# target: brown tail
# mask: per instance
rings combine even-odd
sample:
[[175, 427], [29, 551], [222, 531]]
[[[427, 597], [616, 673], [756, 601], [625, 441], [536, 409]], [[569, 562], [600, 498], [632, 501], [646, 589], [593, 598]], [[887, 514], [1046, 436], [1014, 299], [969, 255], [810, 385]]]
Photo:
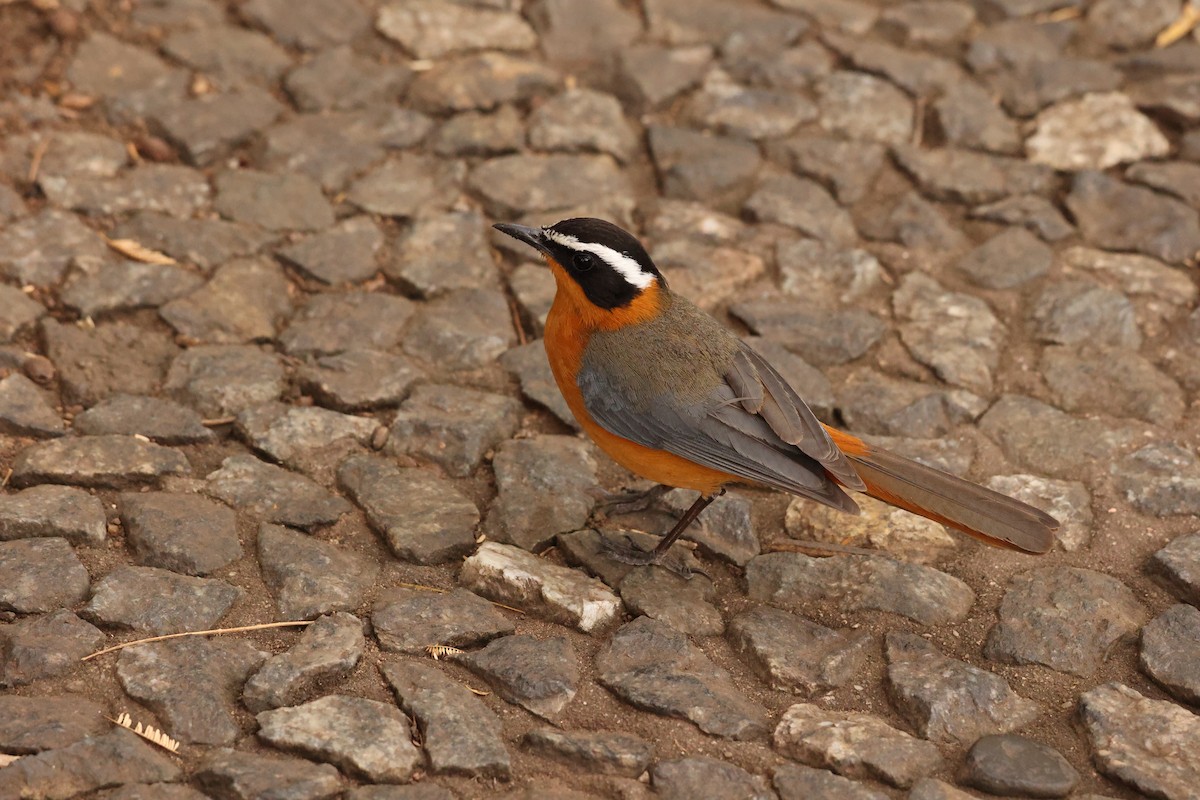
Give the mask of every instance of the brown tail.
[[873, 448], [858, 438], [825, 426], [835, 443], [848, 456], [867, 488], [867, 495], [961, 531], [994, 546], [1034, 553], [1046, 553], [1052, 546], [1060, 522], [1040, 510], [992, 490], [878, 448]]

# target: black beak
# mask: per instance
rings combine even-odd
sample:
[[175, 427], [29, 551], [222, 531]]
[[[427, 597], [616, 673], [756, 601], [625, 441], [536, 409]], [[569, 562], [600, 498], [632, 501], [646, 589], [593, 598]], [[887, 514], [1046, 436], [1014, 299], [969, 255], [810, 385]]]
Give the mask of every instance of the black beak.
[[520, 241], [527, 243], [541, 252], [548, 253], [547, 238], [542, 229], [510, 223], [497, 223], [492, 226], [503, 233]]

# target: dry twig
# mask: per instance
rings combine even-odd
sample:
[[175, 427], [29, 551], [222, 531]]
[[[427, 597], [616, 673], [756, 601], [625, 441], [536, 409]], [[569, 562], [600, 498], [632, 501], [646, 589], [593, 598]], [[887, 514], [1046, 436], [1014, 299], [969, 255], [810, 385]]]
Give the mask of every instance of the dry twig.
[[115, 719], [104, 716], [106, 720], [130, 730], [135, 734], [175, 754], [179, 753], [180, 745], [178, 741], [173, 739], [162, 731], [151, 726], [144, 726], [139, 722], [135, 724], [128, 712], [123, 712]]
[[80, 661], [87, 661], [109, 653], [121, 650], [131, 646], [147, 643], [184, 637], [236, 633], [275, 628], [306, 626], [312, 624], [312, 621], [305, 620], [301, 621], [290, 621], [271, 623], [266, 623], [237, 627], [183, 632], [140, 639], [124, 643], [100, 650], [83, 657]]

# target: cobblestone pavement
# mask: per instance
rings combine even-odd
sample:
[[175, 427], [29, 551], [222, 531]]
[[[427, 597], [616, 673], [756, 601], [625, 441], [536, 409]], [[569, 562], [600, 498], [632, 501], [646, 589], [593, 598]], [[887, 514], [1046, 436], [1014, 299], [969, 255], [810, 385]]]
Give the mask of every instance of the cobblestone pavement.
[[[1200, 42], [1189, 32], [1165, 48], [1153, 40], [1181, 15], [1182, 0], [771, 0], [137, 0], [0, 2], [0, 688], [0, 754], [22, 756], [0, 770], [0, 796], [138, 798], [795, 798], [1200, 797], [1200, 316], [1195, 259], [1200, 243]], [[488, 227], [495, 220], [544, 223], [579, 214], [609, 217], [638, 232], [674, 286], [750, 337], [827, 420], [1050, 510], [1064, 522], [1055, 551], [1039, 558], [989, 549], [873, 502], [855, 519], [773, 493], [739, 489], [714, 504], [678, 554], [704, 569], [692, 579], [606, 560], [603, 538], [664, 530], [692, 499], [677, 490], [652, 509], [588, 527], [598, 496], [641, 485], [580, 438], [550, 379], [539, 337], [553, 285], [529, 252]], [[145, 643], [80, 663], [96, 649], [156, 634], [302, 619], [312, 626]], [[124, 711], [180, 740], [176, 757], [104, 721]], [[876, 554], [814, 559], [796, 540], [838, 541]]]

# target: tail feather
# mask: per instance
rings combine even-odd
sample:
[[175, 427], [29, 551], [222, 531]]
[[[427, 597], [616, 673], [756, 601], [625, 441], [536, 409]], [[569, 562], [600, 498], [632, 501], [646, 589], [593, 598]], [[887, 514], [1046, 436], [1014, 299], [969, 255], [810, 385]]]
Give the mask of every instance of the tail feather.
[[884, 450], [873, 448], [855, 437], [830, 429], [834, 440], [850, 459], [866, 486], [870, 496], [956, 529], [994, 546], [1034, 553], [1045, 553], [1052, 547], [1059, 522], [1041, 510], [984, 487]]

